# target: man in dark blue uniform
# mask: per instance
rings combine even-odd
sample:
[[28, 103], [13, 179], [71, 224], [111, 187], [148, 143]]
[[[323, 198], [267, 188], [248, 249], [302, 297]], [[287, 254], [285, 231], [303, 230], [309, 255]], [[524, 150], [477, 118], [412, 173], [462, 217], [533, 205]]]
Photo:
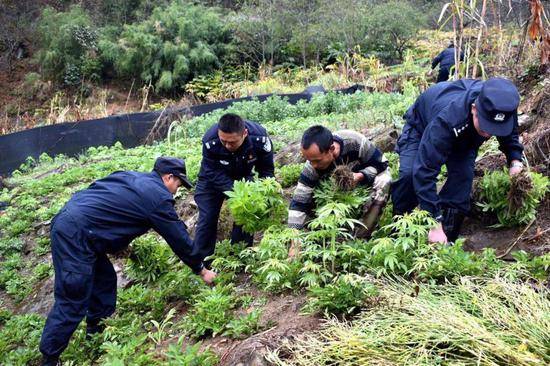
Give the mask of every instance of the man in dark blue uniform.
[[155, 163], [153, 173], [116, 172], [91, 184], [87, 189], [77, 192], [52, 220], [51, 233], [52, 258], [55, 271], [54, 305], [46, 321], [40, 345], [43, 356], [43, 365], [56, 365], [71, 336], [82, 319], [86, 317], [88, 335], [102, 331], [101, 321], [115, 311], [117, 276], [106, 254], [116, 252], [127, 247], [132, 240], [152, 229], [159, 233], [170, 246], [176, 255], [207, 283], [212, 283], [216, 273], [204, 268], [201, 257], [194, 248], [183, 222], [179, 219], [174, 207], [173, 196], [181, 185], [192, 187], [186, 176], [185, 164], [182, 159], [160, 157]]
[[[479, 147], [492, 136], [496, 136], [510, 166], [510, 175], [519, 173], [523, 166], [522, 161], [523, 147], [518, 139], [517, 109], [519, 102], [519, 95], [517, 89], [510, 81], [500, 78], [495, 78], [485, 81], [466, 79], [450, 82], [439, 83], [426, 90], [407, 111], [404, 117], [406, 122], [396, 148], [400, 158], [399, 178], [392, 186], [392, 198], [395, 214], [407, 213], [419, 205], [421, 209], [428, 211], [439, 223], [429, 234], [430, 242], [452, 242], [457, 238], [462, 222], [470, 207], [470, 194], [474, 173], [474, 165]], [[436, 187], [437, 178], [443, 164], [447, 167], [448, 176], [445, 184], [438, 195]]]
[[[273, 150], [271, 141], [265, 129], [257, 123], [243, 120], [240, 116], [233, 114], [225, 114], [220, 118], [219, 122], [212, 126], [203, 137], [203, 157], [195, 191], [195, 201], [199, 210], [199, 217], [194, 242], [194, 244], [205, 258], [214, 253], [219, 215], [222, 204], [226, 197], [224, 192], [232, 190], [234, 181], [242, 179], [253, 179], [253, 168], [260, 178], [273, 177], [274, 173]], [[231, 239], [233, 243], [244, 242], [251, 246], [254, 237], [247, 233], [243, 232], [242, 227], [235, 225], [232, 230]]]
[[[455, 51], [454, 44], [450, 42], [450, 45], [433, 59], [431, 69], [428, 74], [430, 76], [439, 63], [439, 71], [437, 81], [437, 83], [449, 80], [451, 66], [452, 67], [455, 63]], [[463, 61], [464, 59], [464, 55], [462, 51], [460, 55], [460, 60]]]

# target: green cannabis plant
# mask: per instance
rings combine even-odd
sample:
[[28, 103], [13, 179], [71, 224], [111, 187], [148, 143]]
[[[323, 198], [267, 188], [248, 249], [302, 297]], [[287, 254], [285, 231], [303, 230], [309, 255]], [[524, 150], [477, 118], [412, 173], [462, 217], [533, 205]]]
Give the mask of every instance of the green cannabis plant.
[[528, 224], [530, 222], [535, 219], [537, 207], [549, 189], [549, 178], [538, 173], [526, 171], [512, 177], [511, 178], [506, 170], [501, 170], [492, 172], [485, 174], [480, 183], [480, 195], [478, 204], [481, 208], [483, 212], [489, 212], [497, 215], [498, 223], [494, 227], [508, 227]]
[[286, 203], [283, 198], [281, 185], [273, 178], [266, 178], [264, 179], [249, 181], [241, 180], [234, 183], [233, 190], [225, 192], [228, 197], [228, 206], [236, 224], [241, 225], [246, 232], [251, 233], [262, 231], [275, 224], [279, 224], [286, 215], [287, 211]]
[[276, 169], [275, 174], [277, 180], [283, 188], [287, 188], [295, 185], [298, 181], [301, 174], [303, 168], [303, 164], [299, 163], [294, 164], [290, 164], [284, 165]]
[[360, 309], [364, 304], [367, 298], [374, 297], [379, 294], [376, 286], [368, 282], [366, 278], [360, 276], [355, 274], [346, 274], [337, 277], [330, 283], [324, 286], [317, 286], [310, 288], [309, 293], [310, 297], [306, 306], [304, 309], [306, 313], [328, 313], [336, 315], [347, 314], [351, 314]]

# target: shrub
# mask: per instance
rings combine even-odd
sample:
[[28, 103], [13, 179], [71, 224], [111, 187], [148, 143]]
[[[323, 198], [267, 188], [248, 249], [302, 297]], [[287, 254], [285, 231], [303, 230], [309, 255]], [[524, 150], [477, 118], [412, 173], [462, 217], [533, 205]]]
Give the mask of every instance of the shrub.
[[253, 273], [253, 280], [257, 283], [265, 290], [275, 292], [279, 292], [287, 289], [291, 289], [296, 284], [298, 275], [301, 265], [299, 261], [290, 262], [287, 260], [288, 254], [288, 246], [291, 240], [297, 237], [295, 230], [278, 225], [274, 225], [266, 230], [260, 243], [256, 246], [245, 249], [241, 254], [241, 256], [247, 264], [246, 271]]
[[[90, 72], [96, 73], [98, 68], [97, 63], [97, 46], [98, 34], [86, 12], [80, 6], [73, 6], [66, 12], [58, 12], [51, 8], [45, 8], [38, 23], [38, 33], [40, 37], [40, 50], [37, 55], [44, 75], [53, 80], [64, 83], [69, 86], [79, 84], [83, 77], [88, 77]], [[89, 68], [91, 64], [97, 65], [93, 69]]]
[[366, 298], [376, 296], [378, 292], [377, 288], [373, 285], [367, 282], [365, 278], [353, 274], [337, 276], [332, 282], [323, 287], [317, 286], [310, 288], [309, 293], [310, 298], [304, 310], [309, 313], [324, 312], [337, 315], [344, 314], [350, 314], [360, 309], [364, 304]]
[[480, 183], [480, 196], [478, 204], [484, 212], [490, 212], [496, 215], [499, 222], [495, 227], [507, 227], [526, 224], [535, 218], [538, 205], [548, 190], [549, 186], [549, 179], [541, 174], [532, 172], [524, 172], [515, 176], [511, 179], [507, 171], [494, 171], [485, 175]]
[[297, 164], [290, 164], [284, 165], [277, 169], [275, 173], [277, 180], [283, 188], [287, 188], [292, 186], [297, 183], [304, 165], [298, 162]]
[[262, 313], [260, 309], [254, 309], [248, 313], [232, 320], [226, 325], [226, 330], [223, 334], [226, 336], [233, 338], [242, 339], [247, 337], [256, 332], [260, 329], [259, 321]]
[[244, 230], [249, 233], [254, 233], [258, 231], [262, 231], [275, 224], [279, 224], [286, 214], [287, 210], [285, 202], [282, 196], [282, 190], [280, 184], [273, 178], [259, 179], [261, 180], [247, 181], [244, 180], [235, 182], [232, 191], [225, 192], [228, 197], [228, 206], [234, 218], [236, 224], [242, 225]]
[[370, 51], [374, 51], [381, 57], [385, 59], [390, 60], [397, 58], [402, 61], [406, 49], [411, 45], [411, 41], [426, 21], [424, 15], [411, 4], [402, 0], [393, 0], [375, 5], [367, 14], [367, 46]]
[[140, 78], [143, 82], [155, 84], [156, 90], [164, 92], [181, 90], [187, 81], [198, 75], [209, 73], [222, 64], [225, 56], [230, 52], [230, 34], [216, 11], [201, 6], [188, 4], [184, 2], [174, 1], [167, 7], [157, 7], [149, 18], [139, 23], [125, 25], [123, 30], [118, 39], [103, 38], [99, 45], [103, 57], [114, 64], [116, 70], [120, 76], [128, 78]]
[[204, 335], [210, 335], [215, 336], [222, 333], [226, 328], [227, 324], [234, 318], [231, 311], [236, 304], [236, 298], [232, 293], [232, 288], [228, 286], [217, 286], [215, 287], [202, 290], [196, 297], [196, 301], [186, 318], [186, 327], [189, 333], [195, 337], [200, 337]]
[[137, 284], [118, 292], [117, 307], [118, 311], [122, 314], [131, 312], [143, 316], [146, 314], [146, 318], [159, 319], [164, 311], [165, 303], [159, 294], [141, 284]]
[[150, 282], [156, 281], [160, 276], [168, 272], [175, 263], [175, 258], [167, 244], [158, 240], [154, 235], [150, 234], [135, 239], [132, 243], [132, 251], [127, 263], [127, 268], [131, 277], [141, 281]]

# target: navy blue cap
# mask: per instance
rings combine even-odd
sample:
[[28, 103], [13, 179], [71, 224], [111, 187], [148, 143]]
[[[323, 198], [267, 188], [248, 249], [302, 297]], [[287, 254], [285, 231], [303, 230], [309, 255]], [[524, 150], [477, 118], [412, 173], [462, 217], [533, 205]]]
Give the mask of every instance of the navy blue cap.
[[480, 129], [485, 132], [495, 136], [507, 136], [511, 134], [514, 126], [514, 117], [517, 113], [520, 97], [517, 89], [511, 81], [501, 78], [492, 78], [485, 81], [479, 94], [475, 102]]
[[155, 162], [153, 170], [162, 175], [165, 174], [171, 174], [177, 177], [182, 181], [182, 185], [187, 188], [193, 188], [192, 183], [187, 179], [186, 172], [185, 161], [182, 159], [170, 157], [159, 157]]

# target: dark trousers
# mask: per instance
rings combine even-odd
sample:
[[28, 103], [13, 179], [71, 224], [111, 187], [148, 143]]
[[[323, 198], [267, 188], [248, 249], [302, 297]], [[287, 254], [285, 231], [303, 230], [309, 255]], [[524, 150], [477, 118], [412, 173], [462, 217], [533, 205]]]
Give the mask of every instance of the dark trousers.
[[[448, 175], [445, 183], [439, 194], [441, 210], [452, 209], [465, 215], [470, 211], [470, 196], [474, 174], [474, 167], [477, 150], [471, 149], [460, 151], [453, 151], [450, 155], [446, 163]], [[401, 136], [398, 141], [396, 150], [400, 157], [399, 178], [391, 185], [392, 199], [394, 210], [394, 214], [402, 215], [411, 211], [418, 205], [418, 201], [413, 184], [413, 165], [416, 158], [422, 136], [418, 131], [407, 124], [404, 128]]]
[[46, 321], [40, 344], [40, 350], [43, 355], [50, 357], [59, 356], [67, 346], [72, 335], [82, 319], [86, 317], [89, 332], [94, 332], [98, 327], [99, 322], [113, 313], [115, 309], [116, 299], [117, 280], [116, 273], [111, 263], [105, 254], [96, 254], [89, 247], [85, 235], [85, 231], [78, 226], [78, 221], [66, 211], [62, 211], [54, 219], [52, 223], [51, 235], [52, 257], [55, 273], [54, 295], [55, 301]]
[[[205, 183], [199, 181], [196, 188], [194, 198], [199, 210], [199, 216], [194, 241], [194, 246], [198, 249], [200, 254], [204, 258], [214, 253], [217, 234], [218, 221], [222, 204], [226, 197], [224, 193], [219, 191], [207, 188]], [[243, 231], [242, 226], [234, 225], [232, 229], [231, 238], [232, 243], [244, 242], [249, 246], [253, 244], [253, 235], [247, 233]]]
[[450, 74], [450, 68], [446, 67], [440, 67], [436, 83], [447, 81], [448, 81]]

